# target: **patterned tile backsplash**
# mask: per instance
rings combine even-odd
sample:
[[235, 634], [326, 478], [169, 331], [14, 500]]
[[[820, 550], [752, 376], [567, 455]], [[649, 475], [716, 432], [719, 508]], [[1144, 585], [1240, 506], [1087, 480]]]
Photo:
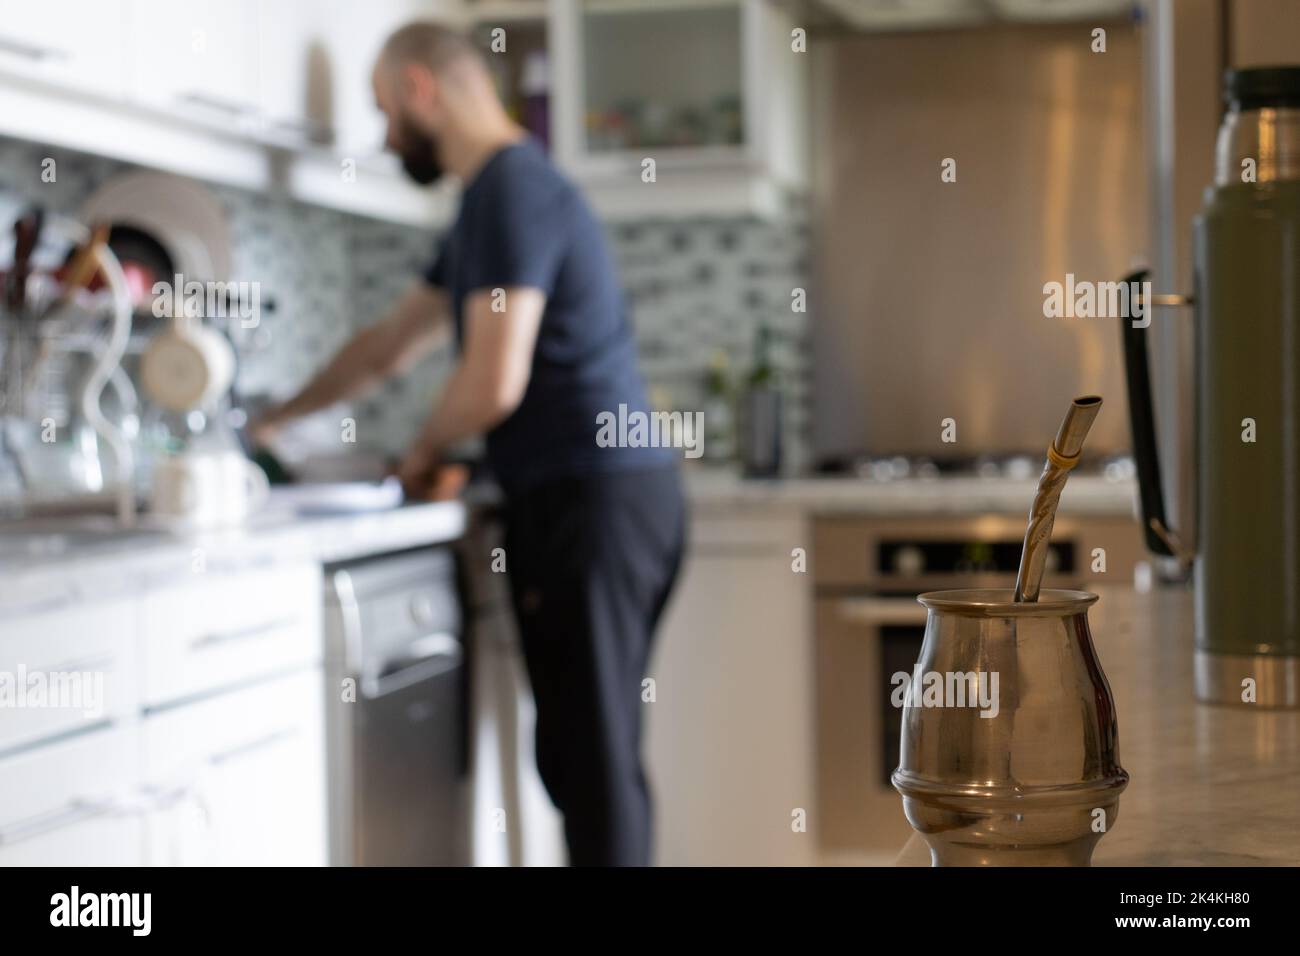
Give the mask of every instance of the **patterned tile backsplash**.
[[[705, 374], [714, 353], [724, 352], [737, 385], [750, 367], [756, 330], [763, 323], [774, 331], [774, 358], [787, 396], [785, 433], [790, 469], [807, 464], [810, 377], [809, 314], [792, 310], [792, 289], [808, 287], [809, 226], [804, 208], [794, 208], [776, 221], [743, 217], [610, 223], [609, 235], [624, 283], [652, 401], [662, 407], [685, 410], [702, 409]], [[280, 397], [302, 383], [354, 332], [382, 315], [432, 255], [438, 237], [425, 231], [307, 205], [288, 199], [215, 185], [210, 187], [226, 211], [231, 231], [235, 280], [260, 282], [264, 309], [256, 341], [241, 353], [238, 384], [244, 394], [270, 393]], [[38, 201], [48, 209], [73, 214], [101, 183], [129, 167], [116, 161], [0, 137], [0, 211], [10, 213], [21, 204]], [[349, 408], [323, 412], [311, 431], [334, 435], [342, 417], [355, 417], [358, 446], [397, 455], [414, 434], [452, 365], [452, 355], [443, 351]], [[57, 160], [57, 180], [41, 182], [41, 163], [47, 156]]]

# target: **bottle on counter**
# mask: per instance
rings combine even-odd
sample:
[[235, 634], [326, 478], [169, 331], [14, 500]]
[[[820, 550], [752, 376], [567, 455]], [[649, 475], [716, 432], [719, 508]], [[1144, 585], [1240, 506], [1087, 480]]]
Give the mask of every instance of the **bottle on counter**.
[[743, 459], [745, 476], [755, 478], [771, 478], [779, 476], [781, 467], [781, 423], [782, 401], [775, 368], [771, 359], [771, 331], [766, 325], [759, 325], [755, 341], [754, 363], [748, 378], [744, 400], [744, 426]]
[[711, 357], [705, 381], [703, 458], [710, 463], [719, 464], [731, 461], [736, 455], [736, 434], [734, 396], [728, 357], [724, 351], [716, 350]]

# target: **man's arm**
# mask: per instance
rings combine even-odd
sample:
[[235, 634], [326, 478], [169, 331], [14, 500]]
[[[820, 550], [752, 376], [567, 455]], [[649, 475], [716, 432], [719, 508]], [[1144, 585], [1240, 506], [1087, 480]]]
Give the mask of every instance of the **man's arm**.
[[417, 493], [423, 489], [448, 447], [465, 438], [487, 431], [509, 416], [521, 402], [531, 374], [533, 353], [546, 301], [545, 293], [532, 287], [512, 287], [504, 290], [504, 311], [493, 311], [493, 291], [484, 288], [473, 293], [466, 300], [462, 354], [435, 408], [400, 467], [399, 474], [406, 488]]
[[255, 440], [263, 444], [289, 420], [309, 414], [338, 402], [359, 397], [390, 376], [405, 371], [445, 338], [449, 324], [446, 293], [418, 281], [402, 297], [386, 316], [359, 332], [296, 395], [259, 416], [252, 429]]

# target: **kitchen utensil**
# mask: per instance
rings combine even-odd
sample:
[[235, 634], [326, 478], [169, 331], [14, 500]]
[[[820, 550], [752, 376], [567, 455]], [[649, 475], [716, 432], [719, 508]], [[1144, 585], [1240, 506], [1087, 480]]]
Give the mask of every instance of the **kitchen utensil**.
[[[39, 319], [43, 322], [58, 314], [60, 310], [68, 306], [79, 291], [89, 285], [99, 272], [98, 258], [107, 241], [109, 230], [105, 224], [94, 228], [85, 242], [74, 248], [66, 264], [59, 272], [60, 291], [53, 301], [40, 311]], [[41, 336], [38, 348], [25, 373], [21, 387], [21, 399], [24, 403], [38, 379], [52, 351], [53, 343], [49, 337]]]
[[157, 336], [152, 340], [141, 358], [140, 373], [143, 386], [151, 398], [165, 408], [178, 412], [210, 406], [228, 390], [234, 378], [235, 356], [229, 341], [220, 333], [204, 325], [197, 319], [177, 317]]
[[159, 523], [185, 530], [208, 529], [236, 525], [265, 503], [270, 492], [266, 477], [258, 467], [236, 451], [192, 452], [160, 457], [154, 464], [151, 513]]
[[90, 237], [86, 242], [76, 249], [63, 272], [60, 302], [67, 302], [82, 288], [90, 284], [97, 272], [96, 254], [98, 249], [108, 243], [110, 230], [107, 224], [99, 224], [92, 228]]
[[[1205, 192], [1203, 210], [1194, 223], [1195, 296], [1157, 296], [1145, 306], [1194, 303], [1196, 338], [1195, 526], [1173, 529], [1166, 518], [1147, 361], [1147, 329], [1124, 319], [1123, 332], [1132, 434], [1148, 548], [1195, 567], [1195, 694], [1202, 701], [1263, 707], [1300, 707], [1300, 441], [1300, 227], [1300, 66], [1229, 71], [1224, 84], [1228, 108], [1218, 134], [1215, 181]], [[1147, 274], [1139, 271], [1124, 281], [1141, 283]]]
[[906, 818], [929, 844], [933, 865], [1089, 865], [1095, 845], [1117, 819], [1118, 799], [1130, 779], [1119, 763], [1118, 734], [1114, 700], [1091, 641], [1086, 609], [1099, 599], [1094, 594], [1070, 590], [1043, 590], [1035, 602], [1016, 602], [1010, 589], [933, 591], [918, 597], [927, 610], [926, 633], [911, 684], [917, 704], [904, 707], [900, 765], [890, 779], [902, 796]]
[[[77, 395], [76, 418], [88, 431], [82, 432], [71, 419], [64, 423], [60, 439], [74, 438], [78, 449], [85, 445], [80, 436], [93, 431], [95, 454], [83, 453], [77, 486], [93, 484], [113, 493], [120, 523], [129, 526], [135, 518], [134, 452], [127, 434], [107, 418], [99, 404], [104, 389], [120, 375], [120, 363], [130, 335], [131, 312], [125, 277], [113, 253], [80, 223], [61, 216], [52, 217], [51, 228], [66, 242], [83, 247], [93, 263], [89, 271], [103, 277], [105, 293], [80, 317], [90, 323], [89, 345], [65, 346], [66, 338], [57, 344], [62, 351], [81, 351], [91, 356]], [[3, 383], [5, 415], [28, 419], [27, 426], [39, 419], [43, 442], [50, 443], [44, 433], [53, 402], [40, 409], [29, 409], [25, 400], [26, 357], [48, 342], [43, 336], [44, 322], [7, 322], [6, 365]], [[11, 270], [10, 280], [23, 277], [41, 229], [20, 225], [16, 235], [16, 270]], [[111, 451], [114, 469], [112, 486], [99, 475], [99, 451], [105, 446]], [[38, 496], [43, 492], [24, 474], [23, 498]], [[27, 282], [23, 278], [20, 320], [33, 312], [26, 301]], [[6, 305], [20, 297], [12, 281], [6, 289]], [[74, 325], [80, 319], [61, 312], [56, 324], [61, 330], [66, 319]], [[103, 319], [108, 318], [106, 334], [100, 334]], [[119, 396], [130, 391], [116, 385]], [[37, 226], [44, 226], [43, 217], [38, 217]]]
[[904, 695], [899, 767], [890, 778], [903, 799], [907, 819], [929, 844], [934, 865], [1089, 865], [1096, 844], [1117, 818], [1118, 799], [1129, 778], [1119, 763], [1117, 722], [1113, 697], [1092, 644], [1086, 612], [1098, 596], [1082, 591], [1040, 589], [1051, 531], [1060, 494], [1101, 404], [1100, 397], [1086, 396], [1073, 401], [1050, 448], [1031, 511], [1015, 589], [947, 590], [922, 594], [918, 599], [928, 612], [922, 649]]
[[42, 207], [34, 207], [16, 220], [14, 224], [14, 247], [13, 262], [7, 277], [5, 294], [6, 304], [10, 311], [19, 315], [25, 315], [27, 311], [27, 283], [31, 270], [31, 259], [39, 240], [44, 220], [44, 213]]
[[14, 247], [11, 267], [5, 277], [3, 299], [5, 309], [15, 321], [13, 325], [6, 325], [3, 358], [3, 408], [7, 414], [22, 414], [26, 387], [30, 377], [33, 347], [30, 335], [23, 327], [29, 315], [28, 282], [31, 270], [31, 260], [42, 230], [44, 215], [40, 207], [36, 207], [19, 216], [13, 224]]
[[1051, 533], [1060, 496], [1070, 472], [1078, 462], [1085, 438], [1103, 402], [1099, 396], [1085, 396], [1075, 399], [1063, 420], [1053, 444], [1049, 447], [1046, 461], [1031, 508], [1015, 590], [1015, 601], [1032, 602], [1036, 600], [1042, 581]]

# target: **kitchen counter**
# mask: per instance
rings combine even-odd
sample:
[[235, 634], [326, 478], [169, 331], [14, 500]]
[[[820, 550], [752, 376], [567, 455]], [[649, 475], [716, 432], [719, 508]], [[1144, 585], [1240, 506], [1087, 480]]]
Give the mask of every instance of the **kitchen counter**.
[[458, 501], [409, 505], [386, 511], [339, 514], [301, 514], [273, 507], [236, 529], [186, 534], [143, 528], [117, 530], [109, 522], [69, 521], [34, 524], [0, 524], [0, 617], [107, 595], [119, 597], [174, 583], [199, 571], [227, 571], [291, 561], [309, 560], [326, 563], [452, 540], [460, 536], [466, 527], [467, 508]]
[[[1089, 616], [1094, 642], [1117, 703], [1120, 762], [1132, 779], [1121, 797], [1113, 828], [1099, 842], [1093, 861], [1098, 866], [1245, 866], [1300, 865], [1300, 711], [1273, 711], [1199, 704], [1192, 697], [1193, 602], [1186, 592], [1163, 592], [1145, 595], [1108, 587]], [[914, 834], [898, 857], [898, 865], [929, 865], [928, 846]]]
[[[1037, 476], [1024, 480], [993, 477], [957, 476], [876, 481], [852, 477], [816, 477], [763, 480], [744, 479], [730, 469], [696, 465], [683, 467], [688, 496], [696, 510], [742, 510], [782, 508], [812, 513], [911, 515], [1027, 514], [1037, 486]], [[1096, 475], [1079, 474], [1071, 477], [1062, 495], [1060, 509], [1063, 514], [1128, 516], [1135, 513], [1136, 483], [1130, 480], [1112, 480]]]
[[[0, 521], [0, 615], [108, 594], [120, 595], [154, 587], [199, 566], [217, 571], [293, 559], [330, 562], [455, 538], [463, 532], [468, 509], [500, 499], [494, 489], [479, 489], [464, 502], [409, 505], [396, 510], [356, 514], [303, 516], [274, 507], [237, 530], [181, 535], [145, 528], [122, 532], [105, 519], [98, 526], [84, 522], [49, 523], [44, 534]], [[695, 515], [776, 513], [875, 515], [966, 515], [986, 513], [1024, 515], [1032, 499], [1037, 480], [967, 477], [878, 481], [846, 477], [817, 477], [762, 481], [742, 479], [733, 469], [688, 465], [682, 471]], [[1081, 474], [1071, 479], [1061, 499], [1061, 514], [1127, 516], [1133, 513], [1136, 493], [1134, 483]]]

